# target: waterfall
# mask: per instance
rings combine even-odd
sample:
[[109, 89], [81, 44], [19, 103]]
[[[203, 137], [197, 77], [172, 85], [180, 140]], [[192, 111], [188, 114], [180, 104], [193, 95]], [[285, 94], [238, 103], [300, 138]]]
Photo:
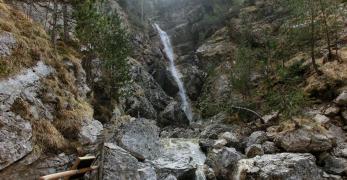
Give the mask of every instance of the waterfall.
[[164, 51], [166, 55], [169, 60], [170, 71], [174, 78], [174, 79], [177, 84], [179, 89], [179, 93], [182, 103], [182, 109], [185, 113], [190, 122], [191, 120], [192, 122], [192, 112], [191, 107], [189, 103], [188, 98], [186, 94], [186, 89], [185, 91], [184, 85], [179, 76], [179, 72], [175, 65], [174, 59], [175, 61], [174, 53], [170, 38], [169, 37], [167, 33], [160, 28], [158, 24], [154, 24], [155, 27], [159, 33], [161, 41], [164, 46]]

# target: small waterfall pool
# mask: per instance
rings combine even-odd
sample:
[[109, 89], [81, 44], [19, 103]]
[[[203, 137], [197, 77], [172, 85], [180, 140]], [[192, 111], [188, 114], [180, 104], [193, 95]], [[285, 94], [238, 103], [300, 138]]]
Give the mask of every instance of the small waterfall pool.
[[182, 103], [182, 108], [190, 122], [192, 121], [193, 115], [189, 101], [188, 97], [187, 97], [185, 88], [183, 83], [179, 76], [180, 73], [179, 72], [175, 65], [175, 57], [173, 48], [171, 42], [170, 38], [167, 33], [160, 28], [158, 24], [154, 24], [154, 25], [158, 32], [160, 36], [161, 41], [164, 47], [164, 51], [169, 61], [170, 67], [170, 71], [173, 76], [175, 81], [177, 84], [179, 89], [179, 93]]

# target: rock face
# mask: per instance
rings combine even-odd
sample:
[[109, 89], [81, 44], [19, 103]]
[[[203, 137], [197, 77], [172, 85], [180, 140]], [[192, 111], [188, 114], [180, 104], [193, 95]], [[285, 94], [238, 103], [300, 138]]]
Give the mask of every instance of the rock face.
[[279, 145], [287, 151], [290, 152], [320, 152], [328, 150], [332, 148], [334, 144], [334, 139], [327, 134], [325, 134], [321, 132], [315, 132], [311, 130], [302, 128], [292, 131], [286, 132], [283, 134], [278, 135], [275, 140]]
[[120, 145], [121, 146], [132, 154], [132, 155], [141, 160], [153, 160], [161, 154], [161, 146], [159, 142], [159, 128], [155, 125], [154, 121], [146, 120], [148, 119], [139, 118], [127, 123], [122, 128], [121, 126], [117, 138]]
[[310, 154], [298, 154], [283, 153], [279, 154], [258, 156], [254, 158], [240, 160], [237, 164], [237, 171], [235, 171], [235, 179], [245, 180], [248, 179], [277, 179], [284, 180], [313, 179], [318, 180], [323, 179], [323, 172], [319, 169], [315, 163], [315, 157]]
[[13, 47], [14, 49], [16, 45], [16, 40], [13, 34], [12, 34], [8, 32], [4, 32], [0, 33], [0, 57], [3, 56], [7, 56], [11, 55], [12, 51]]
[[170, 125], [181, 126], [185, 126], [189, 125], [190, 122], [184, 111], [182, 109], [180, 105], [180, 104], [175, 101], [173, 101], [160, 113], [160, 117], [159, 122], [160, 124], [165, 126]]
[[47, 76], [53, 72], [53, 70], [42, 62], [39, 62], [34, 68], [28, 69], [24, 71], [18, 75], [7, 80], [0, 81], [0, 132], [1, 137], [0, 146], [0, 170], [15, 162], [23, 157], [32, 151], [32, 144], [31, 140], [32, 134], [32, 127], [30, 122], [24, 119], [20, 115], [16, 115], [12, 110], [12, 106], [18, 97], [24, 99], [29, 98], [38, 103], [42, 102], [35, 97], [38, 90], [40, 84], [39, 80]]

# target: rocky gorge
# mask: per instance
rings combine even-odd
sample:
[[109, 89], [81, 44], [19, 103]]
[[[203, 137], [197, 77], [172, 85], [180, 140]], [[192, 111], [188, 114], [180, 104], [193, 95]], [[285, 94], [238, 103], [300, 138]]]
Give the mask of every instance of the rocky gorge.
[[[255, 179], [294, 180], [347, 179], [347, 60], [323, 63], [323, 56], [317, 60], [325, 76], [318, 76], [308, 67], [302, 75], [305, 79], [299, 86], [315, 103], [300, 106], [302, 114], [288, 117], [274, 107], [269, 111], [265, 111], [262, 104], [253, 110], [241, 107], [243, 102], [249, 100], [240, 92], [236, 92], [230, 72], [236, 72], [235, 54], [239, 45], [236, 39], [241, 30], [239, 22], [242, 14], [253, 18], [251, 33], [254, 44], [261, 44], [263, 39], [259, 35], [259, 26], [268, 26], [275, 29], [282, 18], [269, 0], [247, 1], [241, 6], [238, 1], [218, 0], [214, 1], [196, 0], [146, 0], [141, 4], [136, 0], [107, 0], [106, 5], [108, 11], [116, 11], [128, 33], [133, 53], [127, 57], [130, 80], [120, 90], [123, 94], [115, 100], [107, 94], [103, 79], [102, 59], [98, 57], [83, 57], [77, 48], [63, 45], [54, 51], [46, 31], [52, 28], [49, 24], [53, 21], [46, 11], [54, 8], [52, 2], [0, 1], [0, 65], [4, 67], [9, 64], [13, 71], [0, 69], [0, 179], [37, 179], [41, 176], [67, 170], [78, 156], [95, 155], [99, 170], [83, 177], [87, 179], [128, 180], [241, 180]], [[275, 89], [282, 82], [273, 77], [274, 85], [268, 88], [264, 85], [262, 79], [265, 75], [255, 69], [250, 79], [250, 89]], [[292, 61], [302, 61], [301, 68], [309, 64], [309, 58], [299, 53], [285, 64], [290, 67]], [[347, 46], [343, 42], [339, 47], [342, 59], [347, 59]], [[165, 33], [172, 44], [171, 55], [160, 33]], [[184, 103], [189, 103], [191, 113], [187, 113]], [[20, 61], [20, 67], [10, 61]], [[255, 99], [266, 98], [257, 94]], [[63, 4], [58, 4], [58, 9], [63, 9]], [[63, 23], [64, 19], [58, 19], [57, 23]], [[246, 118], [241, 115], [245, 110]], [[68, 11], [74, 11], [72, 5]], [[345, 31], [340, 38], [345, 38]]]

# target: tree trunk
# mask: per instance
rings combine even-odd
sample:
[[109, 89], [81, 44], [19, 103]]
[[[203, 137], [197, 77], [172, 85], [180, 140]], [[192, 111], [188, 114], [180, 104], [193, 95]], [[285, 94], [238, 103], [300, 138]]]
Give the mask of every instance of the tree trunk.
[[324, 26], [324, 29], [327, 41], [328, 54], [328, 58], [330, 61], [333, 57], [331, 47], [331, 41], [330, 37], [329, 28], [327, 20], [327, 15], [325, 10], [324, 7], [322, 0], [319, 0], [320, 7], [322, 14]]
[[311, 23], [310, 21], [311, 25], [311, 59], [313, 67], [315, 71], [318, 75], [322, 75], [322, 73], [318, 68], [317, 63], [316, 65], [315, 52], [315, 12], [314, 5], [311, 0], [310, 2], [312, 2], [309, 4], [311, 8], [310, 9]]
[[67, 3], [65, 0], [63, 3], [63, 19], [64, 33], [63, 31], [64, 35], [64, 42], [66, 43], [69, 39], [69, 31], [68, 18], [68, 14]]
[[57, 44], [56, 40], [57, 42], [56, 37], [57, 25], [58, 11], [58, 7], [57, 0], [53, 0], [53, 19], [52, 30], [51, 37], [52, 43], [54, 47], [55, 50], [56, 48], [56, 42]]

